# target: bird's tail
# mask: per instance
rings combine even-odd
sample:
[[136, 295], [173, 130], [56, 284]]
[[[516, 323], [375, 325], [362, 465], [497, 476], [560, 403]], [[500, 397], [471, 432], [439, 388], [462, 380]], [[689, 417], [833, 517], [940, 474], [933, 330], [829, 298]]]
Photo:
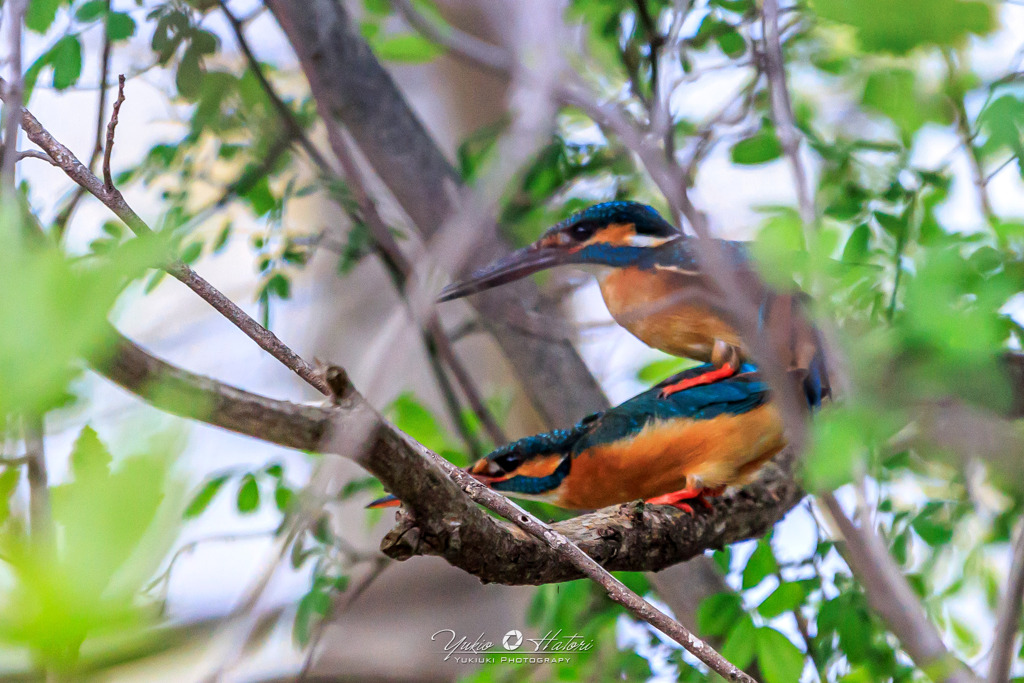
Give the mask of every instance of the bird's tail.
[[392, 495], [388, 495], [377, 499], [366, 505], [366, 509], [374, 509], [392, 507], [398, 507], [402, 502], [396, 497]]

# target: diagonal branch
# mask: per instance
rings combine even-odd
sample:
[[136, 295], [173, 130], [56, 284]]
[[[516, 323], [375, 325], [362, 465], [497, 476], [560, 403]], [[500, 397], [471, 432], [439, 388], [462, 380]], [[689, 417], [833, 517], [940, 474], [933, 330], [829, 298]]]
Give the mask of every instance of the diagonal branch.
[[[733, 681], [752, 681], [677, 622], [656, 609], [614, 578], [594, 557], [601, 557], [616, 565], [624, 536], [630, 536], [635, 560], [648, 556], [657, 564], [674, 548], [657, 542], [667, 538], [663, 528], [673, 522], [718, 535], [717, 525], [707, 514], [698, 519], [676, 511], [648, 511], [644, 507], [622, 506], [557, 525], [546, 525], [503, 496], [490, 489], [390, 426], [336, 370], [341, 398], [331, 407], [304, 406], [266, 398], [180, 370], [150, 355], [110, 329], [115, 344], [109, 357], [91, 359], [94, 368], [158, 408], [287, 446], [349, 456], [375, 476], [404, 501], [417, 524], [403, 532], [400, 547], [418, 537], [417, 546], [430, 545], [449, 562], [485, 579], [514, 583], [542, 583], [586, 576], [601, 584], [612, 599], [674, 639], [718, 673]], [[574, 531], [588, 546], [608, 544], [604, 555], [593, 555], [560, 529]], [[619, 515], [621, 532], [585, 524], [603, 521], [612, 515]], [[512, 524], [495, 519], [471, 503], [471, 499], [510, 520]], [[353, 448], [365, 433], [370, 433], [369, 448]], [[664, 532], [652, 539], [650, 532], [660, 524]], [[769, 504], [787, 509], [797, 501]]]
[[939, 634], [929, 620], [911, 587], [873, 529], [867, 526], [855, 527], [832, 493], [828, 493], [820, 497], [846, 542], [843, 556], [863, 587], [873, 611], [878, 614], [897, 638], [914, 663], [934, 680], [952, 683], [976, 683], [976, 677], [947, 650]]
[[1014, 544], [1012, 560], [1006, 590], [999, 613], [995, 632], [988, 677], [988, 683], [1003, 683], [1008, 680], [1015, 650], [1014, 645], [1016, 641], [1024, 597], [1024, 526], [1020, 527]]
[[[322, 393], [328, 393], [327, 385], [312, 366], [296, 354], [274, 334], [265, 328], [186, 264], [176, 261], [165, 266], [165, 270], [191, 289], [266, 351]], [[118, 189], [112, 188], [108, 191], [104, 183], [65, 146], [53, 137], [27, 109], [22, 108], [21, 126], [31, 141], [40, 147], [71, 179], [97, 198], [125, 223], [138, 236], [153, 234], [152, 230], [127, 203]], [[8, 88], [7, 82], [0, 78], [0, 92], [6, 103]]]

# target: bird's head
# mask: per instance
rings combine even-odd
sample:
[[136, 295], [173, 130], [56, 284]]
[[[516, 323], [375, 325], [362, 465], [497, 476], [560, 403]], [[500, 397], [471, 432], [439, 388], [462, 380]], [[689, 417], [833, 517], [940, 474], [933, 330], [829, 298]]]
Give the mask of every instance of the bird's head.
[[571, 264], [583, 266], [592, 265], [616, 268], [634, 265], [641, 261], [650, 250], [680, 236], [680, 232], [648, 205], [630, 201], [614, 201], [594, 205], [549, 228], [536, 242], [490, 264], [472, 274], [468, 279], [451, 284], [442, 291], [438, 300], [447, 301], [483, 291], [558, 265]]

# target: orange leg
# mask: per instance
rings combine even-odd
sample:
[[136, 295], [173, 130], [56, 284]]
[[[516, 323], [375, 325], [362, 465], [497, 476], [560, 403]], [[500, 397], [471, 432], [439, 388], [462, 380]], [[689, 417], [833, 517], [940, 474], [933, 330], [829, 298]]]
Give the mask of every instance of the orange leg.
[[719, 380], [733, 376], [737, 371], [731, 363], [726, 363], [721, 367], [704, 373], [696, 377], [683, 380], [673, 384], [668, 385], [662, 388], [659, 397], [663, 399], [667, 398], [676, 393], [695, 386], [711, 384]]

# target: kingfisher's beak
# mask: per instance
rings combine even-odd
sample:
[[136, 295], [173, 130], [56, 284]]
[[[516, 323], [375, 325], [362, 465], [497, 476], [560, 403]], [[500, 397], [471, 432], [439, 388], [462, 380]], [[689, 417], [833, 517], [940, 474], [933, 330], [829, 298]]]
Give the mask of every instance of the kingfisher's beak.
[[442, 290], [437, 300], [443, 302], [460, 298], [520, 279], [534, 273], [566, 262], [568, 255], [565, 250], [555, 247], [533, 244], [514, 252], [503, 258], [499, 259], [477, 271], [465, 280], [453, 283]]

